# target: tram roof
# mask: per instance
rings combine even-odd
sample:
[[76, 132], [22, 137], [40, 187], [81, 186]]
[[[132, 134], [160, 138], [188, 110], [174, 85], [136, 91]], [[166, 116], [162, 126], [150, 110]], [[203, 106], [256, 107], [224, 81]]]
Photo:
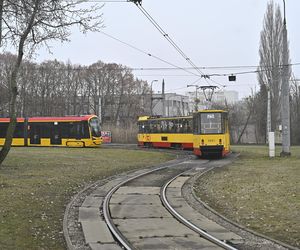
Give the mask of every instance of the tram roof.
[[229, 111], [225, 110], [216, 110], [208, 109], [206, 110], [199, 110], [195, 112], [198, 113], [212, 113], [216, 112], [216, 113], [220, 112], [218, 113], [226, 113]]
[[[58, 122], [77, 121], [86, 121], [93, 117], [97, 117], [94, 115], [85, 115], [81, 116], [72, 116], [54, 117], [28, 117], [28, 121], [31, 122], [49, 122], [53, 121]], [[10, 120], [10, 118], [0, 118], [0, 122], [9, 122]], [[24, 122], [25, 120], [25, 118], [17, 118], [17, 122]]]
[[139, 117], [138, 120], [139, 121], [155, 120], [165, 120], [180, 119], [192, 119], [192, 116], [174, 116], [170, 117], [154, 116], [153, 117], [147, 116], [141, 116], [143, 117]]

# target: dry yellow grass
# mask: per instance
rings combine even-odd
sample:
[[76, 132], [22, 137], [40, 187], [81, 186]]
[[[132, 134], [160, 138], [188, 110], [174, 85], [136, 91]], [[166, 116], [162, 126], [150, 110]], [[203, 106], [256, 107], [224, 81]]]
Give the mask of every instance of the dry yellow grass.
[[133, 150], [109, 149], [99, 148], [95, 149], [75, 148], [24, 148], [12, 148], [10, 153], [4, 164], [0, 169], [0, 249], [53, 249], [57, 250], [66, 248], [62, 232], [62, 221], [65, 208], [71, 197], [88, 184], [100, 179], [126, 171], [141, 168], [162, 162], [170, 159], [170, 155], [165, 155], [161, 153], [149, 152]]
[[292, 157], [286, 158], [277, 157], [274, 159], [267, 158], [267, 147], [257, 146], [250, 146], [236, 147], [233, 149], [242, 153], [238, 160], [228, 167], [212, 171], [198, 180], [195, 187], [197, 195], [210, 206], [227, 217], [253, 230], [297, 247], [300, 247], [300, 201], [299, 197], [300, 191], [300, 147], [296, 147], [292, 148]]

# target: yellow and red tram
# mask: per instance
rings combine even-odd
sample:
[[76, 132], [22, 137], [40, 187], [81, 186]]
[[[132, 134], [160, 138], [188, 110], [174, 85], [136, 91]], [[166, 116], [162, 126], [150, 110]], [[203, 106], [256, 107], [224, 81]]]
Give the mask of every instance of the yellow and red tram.
[[167, 148], [188, 149], [193, 150], [193, 141], [192, 122], [193, 116], [181, 117], [164, 117], [166, 118], [143, 116], [143, 117], [139, 117], [138, 122], [139, 131], [138, 134], [138, 145], [148, 147]]
[[194, 154], [198, 156], [209, 157], [211, 156], [222, 157], [230, 153], [230, 139], [228, 119], [228, 112], [223, 110], [201, 110], [193, 114], [193, 142]]
[[230, 153], [230, 139], [228, 121], [228, 112], [223, 110], [201, 110], [193, 113], [193, 116], [177, 117], [153, 117], [145, 116], [139, 117], [138, 122], [139, 131], [138, 134], [138, 145], [146, 147], [167, 148], [171, 148], [188, 149], [193, 150], [194, 154], [200, 157], [212, 157], [210, 156], [222, 157]]
[[[76, 116], [54, 117], [42, 117], [18, 118], [16, 128], [13, 137], [12, 146], [53, 146], [76, 147], [96, 147], [101, 145], [102, 141], [100, 127], [98, 118], [94, 115], [87, 115], [83, 116]], [[6, 133], [10, 119], [8, 118], [0, 118], [0, 146], [4, 145]]]

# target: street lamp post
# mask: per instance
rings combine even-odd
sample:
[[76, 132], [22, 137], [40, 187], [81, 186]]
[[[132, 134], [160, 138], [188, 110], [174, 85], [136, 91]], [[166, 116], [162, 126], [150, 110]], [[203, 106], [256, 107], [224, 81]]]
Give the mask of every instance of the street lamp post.
[[158, 82], [158, 80], [152, 80], [151, 83], [151, 87], [150, 102], [150, 112], [152, 117], [153, 113], [153, 109], [152, 111], [153, 101], [153, 93], [152, 86], [153, 82]]
[[289, 64], [288, 60], [287, 33], [286, 21], [285, 4], [285, 0], [283, 0], [284, 8], [283, 30], [283, 67], [282, 71], [283, 77], [282, 76], [281, 98], [281, 108], [282, 130], [282, 151], [280, 155], [283, 156], [289, 156], [291, 155], [290, 150], [290, 118], [289, 97], [289, 69], [288, 64]]
[[193, 84], [189, 84], [191, 85], [187, 85], [187, 87], [193, 87], [194, 86], [196, 91], [195, 92], [195, 111], [198, 111], [198, 90], [200, 87], [200, 86]]

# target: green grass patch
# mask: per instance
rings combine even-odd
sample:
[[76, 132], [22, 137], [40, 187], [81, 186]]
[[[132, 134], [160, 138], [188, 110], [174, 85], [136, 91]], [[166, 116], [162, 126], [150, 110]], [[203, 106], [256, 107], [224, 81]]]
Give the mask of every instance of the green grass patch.
[[96, 181], [122, 172], [145, 167], [160, 163], [171, 159], [172, 156], [161, 153], [132, 150], [110, 149], [99, 148], [95, 149], [65, 148], [12, 148], [6, 160], [0, 168], [0, 249], [64, 249], [66, 248], [63, 236], [62, 225], [65, 208], [71, 197], [77, 193], [86, 185]]
[[[277, 157], [272, 159], [268, 158], [268, 148], [265, 146], [234, 146], [233, 151], [241, 153], [239, 159], [229, 166], [212, 171], [197, 180], [195, 190], [198, 197], [214, 209], [232, 220], [253, 230], [273, 238], [292, 245], [298, 247], [300, 246], [300, 201], [299, 197], [300, 193], [300, 147], [292, 147], [291, 152], [292, 156], [284, 158]], [[277, 147], [276, 155], [279, 155], [281, 148]]]

